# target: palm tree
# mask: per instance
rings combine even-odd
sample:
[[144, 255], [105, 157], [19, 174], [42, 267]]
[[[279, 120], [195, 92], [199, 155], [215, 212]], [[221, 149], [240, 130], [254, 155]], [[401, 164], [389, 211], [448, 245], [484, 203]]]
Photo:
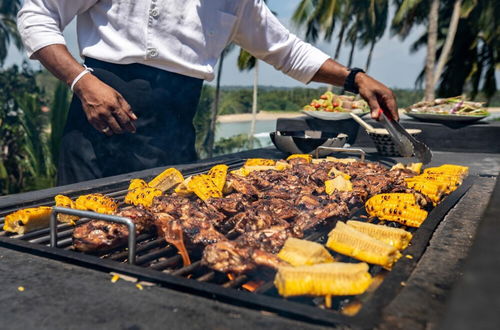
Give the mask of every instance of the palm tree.
[[21, 4], [21, 0], [0, 0], [0, 66], [3, 66], [5, 60], [7, 56], [8, 49], [12, 41], [18, 49], [22, 49], [22, 44], [20, 36], [17, 29], [16, 22], [16, 16]]
[[240, 71], [246, 70], [250, 70], [254, 69], [253, 93], [252, 102], [252, 117], [250, 130], [249, 135], [249, 141], [250, 149], [253, 148], [254, 134], [255, 134], [256, 118], [258, 106], [258, 76], [259, 71], [258, 66], [258, 59], [253, 56], [248, 52], [240, 47], [240, 51], [237, 63], [238, 67]]
[[430, 101], [434, 100], [435, 96], [435, 92], [434, 75], [436, 52], [437, 42], [438, 26], [439, 10], [440, 0], [432, 0], [430, 9], [428, 15], [427, 47], [427, 52], [425, 64], [425, 86], [424, 97], [426, 101]]
[[[433, 71], [433, 78], [429, 83], [440, 84], [436, 93], [440, 96], [452, 96], [462, 94], [465, 86], [469, 84], [473, 98], [481, 89], [489, 99], [496, 90], [495, 67], [499, 61], [500, 55], [498, 54], [500, 33], [495, 24], [500, 14], [500, 9], [495, 2], [484, 0], [447, 0], [442, 0], [439, 10], [439, 17], [437, 27], [437, 46], [434, 52], [428, 52], [429, 58], [433, 53], [434, 59], [439, 56], [438, 64]], [[392, 23], [392, 32], [405, 39], [414, 26], [428, 24], [430, 8], [428, 1], [418, 0], [395, 0], [395, 4], [398, 8]], [[412, 44], [411, 50], [415, 51], [426, 45], [428, 38], [428, 31]], [[417, 79], [418, 83], [425, 74], [425, 70]], [[461, 38], [454, 38], [457, 34]]]
[[206, 137], [205, 143], [204, 143], [208, 158], [212, 157], [215, 139], [215, 133], [216, 129], [217, 117], [219, 112], [220, 96], [220, 83], [222, 74], [222, 70], [225, 57], [234, 47], [234, 44], [229, 44], [224, 50], [221, 55], [219, 60], [218, 69], [216, 80], [215, 96], [210, 118], [210, 126], [208, 131]]

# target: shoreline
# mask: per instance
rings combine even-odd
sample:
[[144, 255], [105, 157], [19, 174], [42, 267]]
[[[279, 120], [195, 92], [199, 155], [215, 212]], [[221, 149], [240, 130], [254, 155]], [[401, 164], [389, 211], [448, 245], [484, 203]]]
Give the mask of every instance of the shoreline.
[[[295, 118], [304, 116], [306, 115], [298, 111], [294, 112], [279, 112], [263, 111], [259, 111], [256, 117], [257, 121], [267, 121], [276, 120], [279, 118]], [[252, 119], [252, 113], [245, 113], [243, 114], [238, 114], [220, 115], [217, 120], [218, 123], [227, 123], [246, 122], [250, 122]], [[495, 115], [500, 113], [500, 107], [491, 107], [486, 109], [491, 113]]]

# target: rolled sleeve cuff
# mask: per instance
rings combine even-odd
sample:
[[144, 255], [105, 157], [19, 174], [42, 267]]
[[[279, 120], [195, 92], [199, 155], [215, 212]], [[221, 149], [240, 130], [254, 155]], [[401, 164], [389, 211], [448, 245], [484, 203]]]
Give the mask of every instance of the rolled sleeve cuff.
[[305, 51], [303, 56], [293, 65], [289, 72], [286, 72], [286, 74], [295, 79], [305, 84], [309, 84], [322, 65], [330, 58], [327, 54], [315, 47], [307, 43], [303, 43], [301, 47], [308, 47], [307, 51]]
[[[33, 54], [40, 49], [53, 44], [60, 44], [67, 45], [63, 35], [52, 32], [43, 32], [39, 31], [31, 33], [28, 31], [23, 32], [23, 39], [28, 57], [31, 59]], [[36, 37], [32, 36], [36, 34]]]

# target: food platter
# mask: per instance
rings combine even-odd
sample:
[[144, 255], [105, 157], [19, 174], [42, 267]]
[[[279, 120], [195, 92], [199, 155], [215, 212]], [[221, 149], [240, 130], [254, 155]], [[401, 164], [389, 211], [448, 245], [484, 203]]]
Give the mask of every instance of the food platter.
[[[311, 117], [323, 120], [344, 120], [351, 119], [350, 112], [333, 112], [321, 111], [305, 110], [301, 110], [301, 112]], [[361, 110], [353, 110], [355, 111], [351, 111], [361, 117], [365, 115], [370, 112], [364, 112]]]
[[471, 123], [488, 117], [488, 115], [476, 115], [478, 116], [470, 115], [454, 115], [442, 114], [420, 113], [408, 113], [407, 111], [406, 115], [421, 121], [440, 122], [464, 122]]

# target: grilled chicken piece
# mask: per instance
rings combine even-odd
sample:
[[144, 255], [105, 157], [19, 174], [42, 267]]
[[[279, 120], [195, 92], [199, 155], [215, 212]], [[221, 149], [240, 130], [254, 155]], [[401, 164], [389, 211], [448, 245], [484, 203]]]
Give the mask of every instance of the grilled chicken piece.
[[[99, 220], [92, 220], [84, 224], [76, 227], [73, 233], [73, 245], [76, 250], [84, 252], [105, 252], [117, 247], [126, 243], [128, 239], [128, 230], [127, 225]], [[148, 211], [140, 207], [132, 207], [120, 211], [116, 215], [129, 218], [136, 224], [136, 234], [141, 234], [154, 230], [154, 224], [153, 215]]]
[[247, 232], [238, 237], [235, 241], [241, 246], [243, 246], [261, 249], [269, 253], [277, 254], [285, 243], [288, 238], [293, 236], [290, 225], [288, 223], [285, 225], [279, 225], [270, 227], [262, 230], [256, 231]]
[[239, 246], [237, 242], [231, 241], [222, 241], [206, 247], [203, 253], [202, 264], [203, 264], [215, 270], [226, 273], [240, 274], [253, 270], [258, 266], [263, 266], [277, 269], [280, 266], [284, 266], [288, 264], [279, 259], [276, 255], [268, 253], [263, 250]]

